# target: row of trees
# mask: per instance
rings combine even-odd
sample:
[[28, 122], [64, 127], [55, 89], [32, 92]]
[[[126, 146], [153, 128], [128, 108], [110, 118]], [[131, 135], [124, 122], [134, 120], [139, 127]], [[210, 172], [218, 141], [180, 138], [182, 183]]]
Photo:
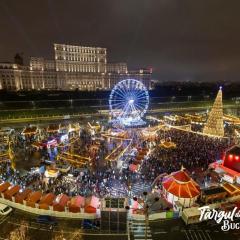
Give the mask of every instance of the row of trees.
[[[19, 227], [16, 228], [9, 233], [9, 237], [6, 239], [11, 240], [31, 240], [30, 234], [29, 225], [26, 221], [22, 221]], [[65, 234], [63, 231], [58, 232], [52, 231], [52, 239], [55, 240], [79, 240], [83, 239], [80, 230], [73, 231], [75, 232]], [[54, 229], [50, 228], [49, 231], [53, 230]]]

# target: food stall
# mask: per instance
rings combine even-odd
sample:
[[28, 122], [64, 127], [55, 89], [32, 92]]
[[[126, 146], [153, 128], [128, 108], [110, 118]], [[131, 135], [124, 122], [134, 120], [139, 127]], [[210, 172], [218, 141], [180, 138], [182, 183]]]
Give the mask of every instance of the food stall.
[[31, 207], [35, 208], [35, 204], [39, 202], [42, 196], [42, 192], [38, 191], [36, 192], [32, 192], [28, 197], [26, 201], [26, 205]]
[[60, 126], [56, 124], [50, 124], [47, 129], [47, 132], [50, 133], [55, 133], [59, 132], [60, 128]]
[[39, 209], [42, 209], [49, 210], [49, 206], [52, 206], [54, 199], [55, 201], [56, 196], [52, 193], [47, 193], [49, 194], [44, 195], [41, 199], [39, 203]]
[[31, 193], [33, 191], [30, 189], [24, 189], [23, 191], [19, 191], [15, 196], [15, 202], [18, 203], [23, 204], [23, 201], [26, 200]]
[[227, 183], [227, 182], [222, 185], [222, 186], [227, 192], [230, 197], [236, 196], [240, 195], [240, 191], [239, 187], [236, 186], [236, 185], [229, 183]]
[[35, 126], [31, 126], [24, 128], [24, 130], [22, 131], [22, 135], [25, 136], [32, 136], [37, 134], [38, 130], [39, 129]]
[[12, 197], [18, 193], [21, 188], [19, 185], [15, 185], [17, 186], [13, 186], [6, 191], [4, 193], [4, 198], [10, 200], [12, 200]]
[[85, 201], [85, 208], [84, 208], [86, 213], [96, 213], [98, 206], [99, 208], [100, 201], [99, 203], [99, 198], [98, 198], [94, 196], [90, 196], [92, 197], [88, 197]]
[[57, 178], [59, 174], [59, 170], [52, 168], [50, 168], [46, 170], [44, 174], [45, 177], [48, 178]]
[[64, 212], [69, 200], [69, 197], [67, 195], [63, 194], [59, 194], [55, 199], [53, 203], [53, 210], [55, 211]]
[[213, 187], [205, 189], [204, 188], [201, 192], [201, 200], [206, 204], [213, 202], [217, 200], [223, 200], [227, 197], [228, 193], [223, 187], [219, 186], [220, 187], [216, 186], [218, 187]]
[[72, 198], [71, 199], [68, 206], [69, 206], [69, 211], [75, 213], [80, 212], [82, 207], [84, 206], [85, 199], [83, 198], [85, 197], [80, 196], [76, 196]]
[[8, 190], [8, 188], [12, 185], [8, 182], [5, 182], [1, 184], [0, 187], [0, 193], [3, 193]]

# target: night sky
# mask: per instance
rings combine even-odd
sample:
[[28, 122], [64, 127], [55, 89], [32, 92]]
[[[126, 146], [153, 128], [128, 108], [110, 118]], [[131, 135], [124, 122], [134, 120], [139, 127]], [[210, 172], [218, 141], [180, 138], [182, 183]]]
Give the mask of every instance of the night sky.
[[152, 67], [155, 79], [168, 80], [240, 80], [240, 0], [226, 0], [0, 0], [0, 61], [12, 61], [15, 52], [23, 52], [27, 63], [29, 56], [42, 56], [48, 58], [53, 58], [53, 43], [61, 43], [104, 47], [108, 48], [108, 61], [127, 61], [129, 68]]

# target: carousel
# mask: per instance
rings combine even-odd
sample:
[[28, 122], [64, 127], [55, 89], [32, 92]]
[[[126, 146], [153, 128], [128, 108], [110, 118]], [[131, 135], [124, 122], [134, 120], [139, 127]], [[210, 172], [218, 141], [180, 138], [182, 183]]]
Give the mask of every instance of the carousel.
[[162, 184], [163, 190], [163, 194], [166, 200], [170, 203], [174, 205], [176, 201], [180, 202], [180, 204], [184, 207], [192, 207], [200, 194], [200, 188], [195, 181], [193, 181], [186, 172], [184, 168], [180, 169], [182, 170], [173, 173], [165, 177], [164, 178]]

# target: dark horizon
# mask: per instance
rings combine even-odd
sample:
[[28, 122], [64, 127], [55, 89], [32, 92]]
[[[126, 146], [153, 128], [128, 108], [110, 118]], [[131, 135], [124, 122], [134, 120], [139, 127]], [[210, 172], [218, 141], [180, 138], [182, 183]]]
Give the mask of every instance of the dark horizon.
[[2, 30], [0, 34], [0, 62], [13, 61], [14, 55], [18, 52], [23, 52], [25, 63], [28, 63], [29, 56], [36, 56], [48, 58], [53, 58], [53, 43], [63, 43], [87, 46], [106, 47], [108, 51], [108, 61], [117, 62], [127, 62], [130, 70], [142, 67], [153, 68], [153, 79], [166, 80], [195, 80], [208, 81], [213, 80], [238, 81], [240, 77], [239, 69], [240, 65], [240, 50], [238, 46], [240, 38], [239, 12], [240, 2], [235, 0], [230, 4], [224, 0], [198, 1], [184, 0], [180, 2], [176, 0], [124, 0], [120, 1], [106, 0], [100, 1], [96, 0], [84, 1], [74, 0], [70, 1], [62, 0], [48, 0], [36, 1], [24, 0], [20, 1], [12, 0], [1, 0], [0, 5], [0, 25]]

